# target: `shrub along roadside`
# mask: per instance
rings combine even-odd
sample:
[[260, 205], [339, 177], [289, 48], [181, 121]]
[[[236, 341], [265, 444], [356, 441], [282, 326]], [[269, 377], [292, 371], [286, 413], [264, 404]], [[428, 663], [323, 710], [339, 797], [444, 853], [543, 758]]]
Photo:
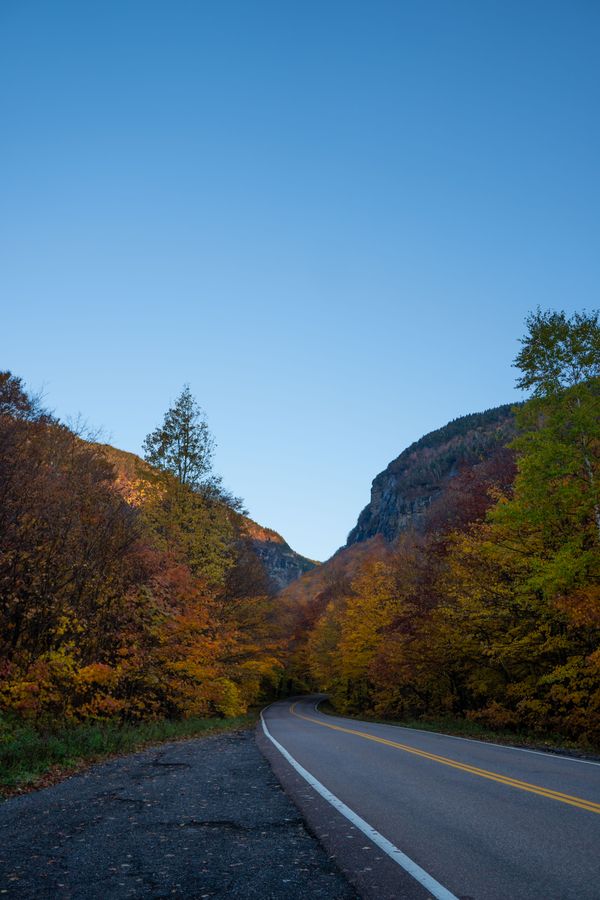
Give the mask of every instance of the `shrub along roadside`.
[[367, 712], [360, 714], [352, 714], [338, 711], [329, 701], [324, 701], [319, 704], [319, 711], [328, 715], [372, 723], [390, 725], [422, 731], [426, 731], [475, 740], [549, 752], [561, 753], [565, 755], [596, 760], [600, 759], [597, 748], [591, 745], [570, 740], [558, 734], [546, 734], [542, 735], [524, 730], [516, 731], [494, 729], [476, 721], [456, 716], [450, 716], [404, 719], [378, 718]]
[[126, 754], [156, 743], [203, 736], [229, 730], [248, 728], [255, 724], [257, 713], [231, 718], [191, 718], [183, 720], [160, 720], [128, 724], [112, 722], [72, 724], [43, 733], [28, 724], [0, 719], [0, 797], [49, 785], [89, 764], [110, 756]]

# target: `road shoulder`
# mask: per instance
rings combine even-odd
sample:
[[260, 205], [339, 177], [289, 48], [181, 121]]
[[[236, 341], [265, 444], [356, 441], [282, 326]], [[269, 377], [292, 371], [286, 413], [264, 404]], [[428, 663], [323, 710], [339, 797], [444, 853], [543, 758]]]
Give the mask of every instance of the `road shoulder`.
[[404, 872], [371, 841], [315, 791], [289, 763], [265, 735], [259, 721], [256, 730], [257, 745], [268, 761], [285, 792], [302, 814], [308, 828], [318, 839], [329, 856], [341, 870], [363, 900], [425, 900], [429, 895], [416, 881]]
[[307, 896], [329, 900], [355, 900], [356, 894], [310, 832], [259, 752], [251, 730], [163, 745], [95, 766], [51, 788], [7, 800], [0, 807], [0, 893], [10, 898], [64, 898], [99, 900], [138, 897], [217, 897], [304, 900]]

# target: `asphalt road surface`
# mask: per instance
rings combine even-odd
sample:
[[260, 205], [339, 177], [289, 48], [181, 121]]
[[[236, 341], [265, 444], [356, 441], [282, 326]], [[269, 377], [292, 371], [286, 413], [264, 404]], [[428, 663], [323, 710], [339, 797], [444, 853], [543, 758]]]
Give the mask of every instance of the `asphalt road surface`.
[[0, 898], [20, 900], [125, 900], [129, 898], [158, 898], [268, 900], [355, 900], [356, 894], [309, 832], [295, 807], [286, 796], [257, 747], [252, 730], [163, 745], [98, 765], [57, 785], [0, 803]]
[[314, 698], [275, 703], [264, 712], [264, 730], [258, 742], [313, 829], [365, 898], [432, 898], [482, 900], [600, 900], [600, 764], [547, 753], [517, 749], [404, 728], [335, 717], [318, 712]]

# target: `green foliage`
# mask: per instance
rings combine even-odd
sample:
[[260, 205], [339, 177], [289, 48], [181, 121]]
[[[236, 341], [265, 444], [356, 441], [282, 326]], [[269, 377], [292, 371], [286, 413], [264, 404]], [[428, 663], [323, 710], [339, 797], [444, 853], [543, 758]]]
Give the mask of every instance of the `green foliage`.
[[531, 390], [534, 397], [548, 397], [568, 388], [583, 384], [600, 376], [600, 335], [599, 312], [594, 310], [589, 314], [577, 312], [569, 319], [564, 312], [543, 311], [538, 308], [536, 312], [529, 315], [526, 321], [527, 333], [521, 341], [522, 348], [515, 361], [515, 365], [522, 373], [516, 384], [524, 390]]
[[185, 720], [159, 720], [131, 724], [110, 722], [73, 724], [40, 731], [31, 724], [16, 720], [0, 720], [0, 792], [34, 783], [48, 772], [57, 768], [67, 770], [77, 766], [84, 761], [95, 761], [111, 755], [132, 752], [153, 743], [207, 735], [223, 731], [250, 727], [255, 721], [255, 714], [225, 718], [189, 718]]
[[534, 525], [542, 534], [547, 555], [559, 554], [560, 570], [576, 580], [578, 570], [585, 578], [600, 539], [600, 495], [598, 484], [600, 465], [600, 327], [597, 311], [590, 314], [576, 313], [569, 319], [562, 313], [538, 311], [527, 319], [529, 330], [515, 364], [523, 373], [518, 383], [521, 387], [532, 390], [532, 398], [519, 413], [522, 436], [514, 443], [521, 456], [516, 488], [515, 507], [510, 513]]
[[151, 473], [144, 473], [138, 484], [145, 497], [145, 501], [141, 508], [141, 520], [153, 545], [177, 559], [190, 568], [191, 572], [212, 587], [223, 584], [226, 574], [235, 562], [235, 533], [229, 511], [224, 504], [196, 492], [167, 473]]
[[187, 384], [174, 404], [165, 414], [163, 423], [146, 437], [143, 445], [146, 461], [157, 470], [172, 476], [182, 486], [184, 493], [191, 490], [205, 499], [207, 503], [216, 503], [241, 513], [244, 512], [243, 501], [226, 490], [223, 486], [221, 477], [211, 470], [215, 444], [204, 413], [192, 395]]
[[240, 715], [272, 688], [281, 667], [269, 598], [255, 595], [263, 587], [241, 550], [234, 528], [236, 514], [216, 493], [197, 489], [169, 472], [139, 463], [117, 473], [101, 446], [88, 443], [30, 403], [19, 380], [7, 373], [0, 380], [0, 714], [19, 717], [40, 733], [85, 722], [130, 723], [148, 720]]
[[147, 436], [144, 442], [145, 459], [154, 467], [174, 475], [182, 485], [197, 489], [206, 482], [212, 468], [212, 460], [214, 452], [214, 440], [209, 430], [204, 414], [191, 394], [190, 387], [186, 385], [172, 407], [167, 410], [162, 424]]
[[[533, 395], [517, 412], [518, 435], [513, 442], [517, 460], [516, 477], [506, 480], [510, 470], [500, 452], [489, 457], [490, 470], [484, 473], [484, 462], [457, 476], [425, 515], [423, 536], [404, 535], [381, 562], [365, 561], [347, 588], [319, 610], [306, 641], [308, 670], [318, 688], [329, 691], [340, 709], [393, 718], [458, 717], [480, 727], [543, 735], [554, 733], [587, 745], [600, 746], [600, 518], [598, 492], [600, 470], [600, 330], [597, 314], [566, 317], [563, 313], [538, 312], [527, 318], [528, 331], [516, 363], [523, 375], [518, 383]], [[464, 437], [455, 430], [446, 443], [434, 432], [435, 464], [444, 467]]]

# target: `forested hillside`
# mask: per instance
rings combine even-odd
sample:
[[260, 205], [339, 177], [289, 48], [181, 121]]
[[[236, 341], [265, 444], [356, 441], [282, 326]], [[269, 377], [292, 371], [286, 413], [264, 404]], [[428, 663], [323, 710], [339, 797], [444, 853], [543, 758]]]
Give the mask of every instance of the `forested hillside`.
[[382, 559], [388, 555], [391, 547], [401, 534], [407, 531], [423, 532], [430, 530], [443, 505], [440, 501], [450, 491], [451, 497], [465, 481], [467, 473], [472, 470], [476, 481], [481, 472], [493, 466], [495, 460], [506, 459], [507, 446], [516, 435], [515, 409], [509, 404], [482, 412], [461, 417], [415, 442], [398, 456], [373, 482], [370, 502], [360, 515], [357, 524], [349, 534], [346, 545], [338, 550], [327, 562], [303, 577], [290, 583], [282, 592], [280, 599], [294, 607], [299, 603], [304, 609], [311, 598], [322, 597], [335, 584], [352, 578], [366, 559]]
[[370, 502], [360, 515], [357, 524], [348, 536], [347, 546], [381, 535], [391, 542], [409, 527], [419, 528], [430, 505], [440, 496], [451, 479], [465, 469], [476, 465], [502, 448], [515, 436], [515, 418], [513, 409], [509, 404], [480, 413], [466, 415], [423, 437], [405, 450], [373, 481]]
[[[327, 690], [340, 710], [391, 718], [457, 716], [496, 727], [563, 736], [596, 746], [600, 745], [600, 333], [597, 315], [532, 314], [516, 363], [528, 401], [513, 410], [503, 407], [460, 419], [414, 443], [375, 479], [372, 499], [345, 547], [320, 567], [294, 553], [280, 536], [248, 519], [239, 500], [226, 491], [212, 468], [213, 437], [187, 387], [144, 444], [144, 459], [84, 439], [48, 413], [11, 373], [0, 373], [0, 732], [24, 720], [43, 732], [63, 723], [113, 722], [238, 715], [288, 684], [289, 690]], [[305, 574], [276, 595], [276, 590], [304, 570]]]
[[459, 420], [419, 441], [401, 455], [374, 483], [373, 499], [350, 538], [350, 545], [316, 572], [307, 575], [284, 593], [295, 643], [289, 673], [294, 684], [328, 692], [341, 711], [399, 719], [455, 715], [498, 728], [559, 735], [596, 746], [600, 745], [600, 329], [597, 316], [539, 312], [531, 316], [516, 364], [520, 372], [519, 384], [531, 397], [512, 414], [507, 407]]
[[0, 711], [47, 727], [55, 722], [239, 714], [255, 703], [280, 677], [282, 644], [273, 620], [273, 584], [255, 551], [256, 535], [248, 534], [249, 522], [239, 511], [240, 503], [225, 491], [211, 469], [211, 440], [188, 391], [147, 441], [147, 461], [83, 439], [47, 413], [26, 393], [20, 380], [6, 372], [0, 375]]
[[[303, 556], [292, 549], [278, 532], [260, 525], [226, 502], [226, 507], [238, 550], [257, 557], [266, 575], [265, 592], [271, 594], [277, 593], [303, 574], [312, 570], [319, 564]], [[140, 477], [140, 472], [151, 475], [152, 467], [139, 457], [105, 444], [99, 447], [115, 469], [117, 486], [126, 496], [135, 495], [135, 486]]]

